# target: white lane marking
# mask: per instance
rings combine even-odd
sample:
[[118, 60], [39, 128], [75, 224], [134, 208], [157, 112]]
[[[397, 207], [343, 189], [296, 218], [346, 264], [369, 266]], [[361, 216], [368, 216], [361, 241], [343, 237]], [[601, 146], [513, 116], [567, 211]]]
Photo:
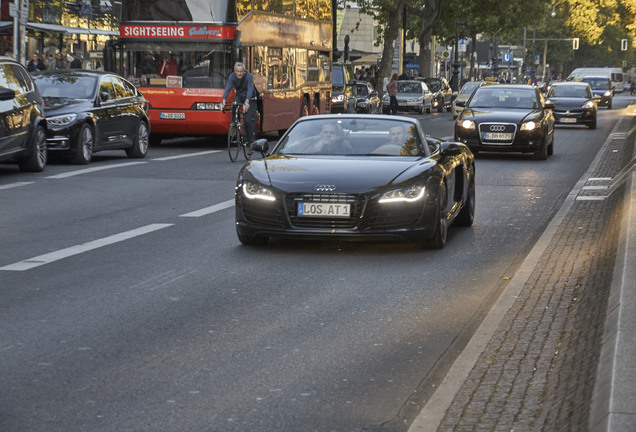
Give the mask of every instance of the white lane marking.
[[128, 163], [123, 163], [104, 166], [95, 167], [84, 169], [69, 172], [45, 177], [46, 178], [56, 179], [60, 179], [78, 175], [99, 171], [110, 169], [143, 164], [149, 163], [147, 162], [126, 162]]
[[584, 190], [606, 190], [610, 188], [610, 186], [585, 186], [581, 189]]
[[0, 185], [0, 189], [8, 189], [16, 187], [18, 187], [31, 184], [35, 183], [33, 182], [15, 182], [17, 183], [13, 183], [5, 185]]
[[203, 155], [217, 153], [221, 151], [222, 150], [212, 150], [210, 151], [205, 151], [196, 153], [192, 153], [179, 155], [164, 157], [151, 159], [151, 160], [156, 161], [164, 161], [183, 158]]
[[213, 213], [233, 206], [235, 201], [234, 199], [226, 201], [199, 210], [184, 214], [180, 215], [180, 217], [199, 217]]
[[155, 231], [174, 225], [175, 224], [151, 224], [146, 226], [120, 233], [78, 245], [73, 246], [12, 264], [0, 268], [0, 270], [13, 271], [24, 271], [72, 256], [112, 244], [120, 242], [128, 239]]

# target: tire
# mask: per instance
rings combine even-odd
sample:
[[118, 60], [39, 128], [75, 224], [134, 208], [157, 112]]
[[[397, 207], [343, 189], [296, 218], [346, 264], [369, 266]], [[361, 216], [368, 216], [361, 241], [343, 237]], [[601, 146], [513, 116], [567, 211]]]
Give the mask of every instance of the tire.
[[443, 101], [443, 100], [438, 103], [437, 111], [438, 113], [442, 113], [444, 108]]
[[534, 155], [534, 159], [539, 160], [547, 160], [548, 154], [548, 146], [545, 140], [544, 140], [542, 144], [542, 145], [541, 149], [535, 152]]
[[242, 235], [237, 233], [238, 238], [240, 242], [244, 245], [251, 246], [260, 246], [264, 245], [268, 242], [268, 238], [266, 237], [257, 237]]
[[468, 187], [467, 196], [464, 205], [455, 219], [455, 223], [457, 226], [468, 227], [472, 226], [474, 220], [475, 206], [475, 184], [474, 169], [473, 167], [471, 179]]
[[147, 124], [141, 120], [137, 128], [137, 133], [134, 139], [133, 146], [125, 150], [128, 157], [133, 158], [144, 158], [148, 152], [149, 142], [149, 132]]
[[424, 114], [426, 111], [426, 109], [424, 105], [423, 105], [418, 109], [420, 110], [418, 110], [420, 114]]
[[552, 140], [549, 146], [548, 147], [548, 154], [549, 156], [553, 155], [554, 151], [554, 134], [553, 132], [552, 139]]
[[448, 226], [447, 217], [445, 210], [447, 206], [447, 198], [446, 183], [441, 183], [436, 218], [436, 224], [434, 233], [432, 238], [424, 240], [422, 243], [422, 247], [426, 249], [441, 249], [445, 246], [447, 239]]
[[612, 100], [610, 100], [607, 105], [607, 107], [608, 109], [612, 109]]
[[595, 117], [588, 125], [589, 129], [596, 129], [597, 125], [597, 118]]
[[76, 152], [72, 159], [72, 163], [84, 165], [89, 163], [91, 161], [94, 148], [95, 139], [94, 136], [93, 129], [89, 123], [83, 123], [81, 127], [78, 135]]
[[18, 159], [18, 165], [21, 172], [40, 172], [44, 170], [48, 160], [48, 152], [46, 136], [46, 132], [43, 126], [38, 125], [31, 140], [29, 154], [26, 158]]
[[432, 104], [430, 105], [426, 108], [426, 113], [429, 114], [431, 113], [432, 109]]
[[231, 123], [230, 129], [228, 133], [228, 155], [231, 161], [234, 162], [237, 160], [239, 153], [241, 145], [242, 137], [242, 129]]

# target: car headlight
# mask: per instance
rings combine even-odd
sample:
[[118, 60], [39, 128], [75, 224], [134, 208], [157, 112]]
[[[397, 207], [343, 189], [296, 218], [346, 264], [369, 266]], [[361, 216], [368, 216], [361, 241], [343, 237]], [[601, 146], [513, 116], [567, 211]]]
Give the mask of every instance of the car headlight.
[[586, 103], [582, 105], [582, 108], [585, 109], [592, 109], [594, 107], [594, 103], [591, 101], [587, 101]]
[[77, 115], [75, 114], [66, 114], [64, 115], [56, 116], [47, 118], [47, 123], [48, 123], [55, 126], [67, 126], [73, 123], [77, 119]]
[[460, 127], [467, 130], [474, 130], [476, 127], [475, 122], [472, 120], [464, 119], [466, 120], [462, 120], [459, 124]]
[[243, 196], [248, 199], [255, 199], [269, 201], [276, 201], [275, 197], [272, 191], [268, 188], [260, 184], [253, 182], [244, 182], [242, 186]]
[[340, 94], [342, 95], [339, 95], [332, 97], [332, 102], [340, 102], [344, 101], [344, 95]]
[[520, 130], [525, 131], [531, 131], [540, 128], [540, 126], [541, 126], [539, 122], [532, 121], [529, 121], [522, 123]]
[[604, 95], [606, 97], [612, 96], [611, 95], [611, 90], [610, 92], [609, 90], [605, 92]]
[[383, 203], [408, 202], [414, 202], [420, 200], [424, 197], [425, 191], [425, 185], [412, 185], [407, 187], [391, 190], [384, 193], [380, 196], [379, 203], [385, 204]]

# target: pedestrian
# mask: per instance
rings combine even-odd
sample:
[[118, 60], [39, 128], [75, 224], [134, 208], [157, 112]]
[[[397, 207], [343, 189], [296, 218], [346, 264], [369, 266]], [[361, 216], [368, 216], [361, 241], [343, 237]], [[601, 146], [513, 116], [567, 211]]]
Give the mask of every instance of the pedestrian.
[[78, 53], [75, 53], [72, 61], [70, 64], [70, 69], [82, 69], [82, 62]]
[[[244, 64], [240, 62], [236, 62], [234, 66], [234, 72], [230, 74], [226, 86], [222, 99], [222, 110], [225, 106], [227, 97], [233, 87], [236, 91], [235, 98], [236, 103], [243, 104], [245, 131], [247, 143], [250, 144], [255, 140], [255, 134], [256, 124], [255, 124], [258, 94], [258, 91], [254, 85], [252, 74], [247, 71]], [[248, 154], [252, 154], [251, 146], [248, 150]]]
[[396, 115], [398, 107], [397, 95], [398, 87], [397, 85], [398, 77], [397, 73], [394, 73], [391, 78], [390, 82], [386, 87], [387, 92], [389, 95], [390, 100], [388, 108], [389, 114]]
[[53, 61], [49, 64], [49, 70], [55, 70], [68, 69], [68, 64], [64, 58], [64, 54], [63, 53], [58, 51], [55, 55], [55, 60]]
[[37, 53], [32, 54], [32, 59], [28, 62], [27, 66], [27, 70], [30, 72], [35, 72], [39, 71], [46, 70], [46, 66], [42, 60]]
[[398, 80], [409, 80], [410, 78], [405, 69], [402, 74], [399, 76]]

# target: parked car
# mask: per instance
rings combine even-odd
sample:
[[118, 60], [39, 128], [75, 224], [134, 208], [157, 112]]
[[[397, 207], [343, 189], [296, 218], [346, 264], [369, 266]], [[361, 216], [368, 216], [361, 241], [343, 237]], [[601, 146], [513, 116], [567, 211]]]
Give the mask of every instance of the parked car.
[[595, 129], [597, 124], [597, 102], [602, 97], [594, 94], [588, 83], [582, 82], [568, 81], [553, 84], [548, 94], [548, 101], [554, 105], [553, 113], [557, 124], [568, 125], [582, 124], [587, 126], [591, 129]]
[[378, 93], [369, 82], [363, 81], [356, 81], [357, 107], [357, 112], [360, 113], [369, 113], [367, 114], [381, 113], [381, 102], [379, 98]]
[[[407, 111], [413, 111], [421, 113], [430, 113], [432, 109], [432, 105], [433, 95], [424, 81], [417, 80], [401, 80], [397, 82], [398, 90], [397, 94], [398, 106], [398, 110]], [[388, 108], [390, 100], [388, 93], [385, 93], [382, 101], [383, 107], [383, 112], [388, 112]]]
[[610, 78], [605, 76], [584, 76], [581, 80], [589, 85], [592, 91], [593, 95], [601, 97], [597, 99], [597, 105], [607, 107], [608, 109], [612, 109], [612, 101], [614, 93], [614, 88], [612, 82]]
[[477, 87], [467, 102], [456, 103], [464, 109], [455, 122], [454, 140], [464, 143], [475, 153], [482, 151], [534, 153], [536, 159], [544, 160], [554, 152], [554, 130], [555, 120], [552, 112], [554, 105], [545, 101], [544, 97], [538, 88], [527, 85], [499, 84]]
[[466, 102], [470, 97], [475, 89], [487, 83], [484, 81], [469, 81], [464, 84], [453, 101], [452, 104], [453, 119], [455, 120], [463, 110], [464, 106], [458, 106], [457, 103]]
[[465, 145], [428, 138], [417, 119], [405, 116], [352, 114], [301, 117], [281, 138], [270, 153], [266, 139], [257, 140], [254, 149], [263, 152], [264, 158], [251, 160], [240, 170], [235, 190], [236, 231], [240, 242], [247, 245], [265, 244], [270, 237], [322, 240], [370, 239], [393, 239], [418, 243], [425, 248], [443, 248], [446, 242], [448, 227], [454, 223], [459, 226], [470, 226], [473, 222], [475, 206], [475, 166], [472, 154]]
[[444, 109], [451, 112], [453, 92], [448, 82], [445, 78], [423, 78], [422, 80], [426, 83], [429, 89], [433, 94], [433, 108], [440, 112]]
[[124, 149], [130, 158], [144, 158], [148, 150], [149, 136], [148, 102], [134, 85], [116, 74], [105, 72], [70, 69], [43, 71], [32, 75], [43, 97], [49, 126], [47, 135], [48, 149], [51, 156], [60, 156], [68, 158], [74, 163], [85, 164], [90, 162], [94, 153], [103, 150]]
[[332, 67], [332, 94], [331, 113], [355, 113], [357, 110], [356, 89], [353, 70], [351, 64], [335, 63]]
[[9, 57], [0, 57], [0, 162], [16, 162], [20, 170], [26, 172], [40, 172], [45, 168], [47, 161], [47, 151], [46, 138], [47, 124], [44, 114], [43, 102], [38, 90], [26, 69]]

